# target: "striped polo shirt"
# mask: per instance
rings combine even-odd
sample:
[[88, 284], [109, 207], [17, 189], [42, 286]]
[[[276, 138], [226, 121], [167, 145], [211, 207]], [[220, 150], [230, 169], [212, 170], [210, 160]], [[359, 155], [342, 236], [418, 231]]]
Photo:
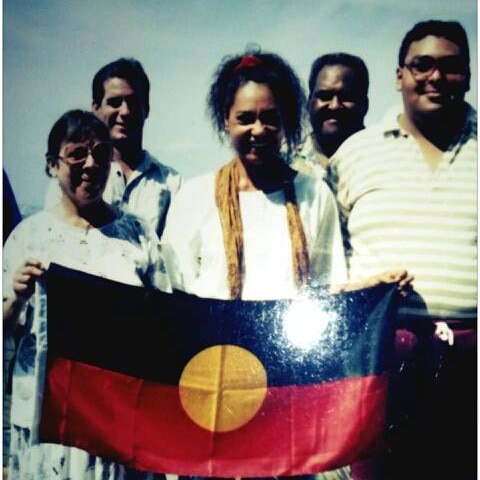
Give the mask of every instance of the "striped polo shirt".
[[467, 119], [455, 142], [445, 152], [437, 168], [433, 171], [426, 161], [415, 139], [398, 125], [399, 108], [392, 109], [380, 124], [368, 128], [348, 138], [332, 158], [329, 169], [329, 181], [337, 197], [348, 258], [350, 280], [360, 280], [387, 270], [405, 268], [415, 277], [413, 284], [414, 292], [401, 302], [400, 313], [401, 318], [425, 317], [466, 319], [476, 317], [477, 297], [477, 112], [469, 106]]

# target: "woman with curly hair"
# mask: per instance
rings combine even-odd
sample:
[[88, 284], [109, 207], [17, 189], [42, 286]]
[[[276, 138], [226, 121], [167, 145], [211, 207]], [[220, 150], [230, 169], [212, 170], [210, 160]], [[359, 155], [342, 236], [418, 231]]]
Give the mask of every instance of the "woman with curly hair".
[[290, 168], [281, 152], [283, 144], [289, 152], [300, 139], [304, 114], [305, 96], [299, 79], [285, 60], [273, 53], [247, 53], [225, 58], [216, 71], [208, 97], [208, 109], [213, 125], [221, 140], [229, 139], [235, 153], [234, 158], [217, 171], [187, 180], [172, 203], [164, 238], [167, 260], [175, 288], [204, 297], [228, 299], [271, 299], [290, 298], [303, 288], [313, 285], [345, 282], [345, 262], [337, 212], [334, 197], [325, 183]]

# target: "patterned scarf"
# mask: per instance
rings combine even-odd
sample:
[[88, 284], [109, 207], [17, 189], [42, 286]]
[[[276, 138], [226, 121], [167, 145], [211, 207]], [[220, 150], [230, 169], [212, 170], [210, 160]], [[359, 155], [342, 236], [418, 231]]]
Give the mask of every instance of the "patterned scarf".
[[[231, 299], [240, 299], [242, 290], [243, 239], [243, 229], [240, 210], [239, 198], [240, 160], [236, 158], [217, 171], [215, 182], [215, 199], [220, 218], [227, 261], [228, 283]], [[284, 183], [283, 189], [285, 197], [288, 227], [292, 248], [292, 261], [295, 284], [299, 289], [307, 284], [309, 271], [309, 262], [306, 238], [298, 208], [293, 180]]]

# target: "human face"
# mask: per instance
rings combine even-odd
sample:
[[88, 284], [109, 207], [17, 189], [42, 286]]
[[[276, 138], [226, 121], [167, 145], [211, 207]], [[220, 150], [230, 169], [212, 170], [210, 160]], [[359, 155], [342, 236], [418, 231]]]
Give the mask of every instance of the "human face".
[[310, 119], [315, 136], [319, 142], [326, 137], [338, 137], [340, 142], [363, 127], [368, 105], [367, 97], [360, 93], [354, 70], [349, 67], [337, 63], [337, 65], [325, 65], [318, 73], [315, 85], [309, 99], [309, 111]]
[[115, 144], [125, 142], [137, 144], [141, 143], [144, 123], [147, 116], [147, 109], [144, 100], [126, 80], [114, 77], [107, 79], [104, 83], [104, 95], [100, 104], [92, 103], [92, 109], [96, 116], [106, 124], [110, 130], [110, 134], [111, 138]]
[[225, 121], [225, 128], [229, 135], [234, 148], [243, 162], [253, 164], [262, 164], [278, 157], [283, 135], [281, 116], [272, 92], [268, 85], [250, 81], [239, 87], [235, 95], [233, 104]]
[[[402, 93], [405, 110], [409, 117], [414, 118], [420, 116], [429, 115], [447, 110], [453, 106], [462, 104], [465, 93], [468, 89], [467, 66], [459, 46], [446, 38], [429, 35], [418, 41], [412, 42], [405, 58], [405, 66], [397, 68], [397, 87]], [[419, 75], [412, 66], [423, 57], [431, 57], [440, 64], [439, 68], [435, 67], [429, 75]], [[455, 68], [448, 68], [449, 63], [454, 65], [463, 60], [465, 68], [463, 72]]]
[[58, 179], [61, 190], [70, 200], [74, 204], [79, 207], [85, 206], [100, 200], [103, 193], [109, 173], [112, 156], [111, 146], [96, 139], [92, 139], [80, 142], [62, 142], [58, 157], [55, 162], [51, 161], [49, 165], [50, 173]]

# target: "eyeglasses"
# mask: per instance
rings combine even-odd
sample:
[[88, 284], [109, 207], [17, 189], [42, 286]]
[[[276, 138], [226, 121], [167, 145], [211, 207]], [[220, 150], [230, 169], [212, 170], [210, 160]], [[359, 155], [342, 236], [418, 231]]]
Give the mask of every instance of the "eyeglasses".
[[412, 61], [404, 66], [409, 69], [413, 76], [418, 80], [423, 80], [429, 77], [437, 70], [445, 75], [451, 74], [452, 75], [465, 75], [467, 70], [465, 58], [461, 56], [449, 56], [437, 58], [425, 55], [423, 56], [414, 57]]
[[83, 166], [87, 160], [89, 154], [91, 155], [97, 164], [103, 166], [111, 161], [112, 151], [112, 146], [107, 143], [99, 143], [91, 149], [84, 146], [80, 146], [76, 148], [65, 157], [59, 156], [57, 158], [70, 166]]

